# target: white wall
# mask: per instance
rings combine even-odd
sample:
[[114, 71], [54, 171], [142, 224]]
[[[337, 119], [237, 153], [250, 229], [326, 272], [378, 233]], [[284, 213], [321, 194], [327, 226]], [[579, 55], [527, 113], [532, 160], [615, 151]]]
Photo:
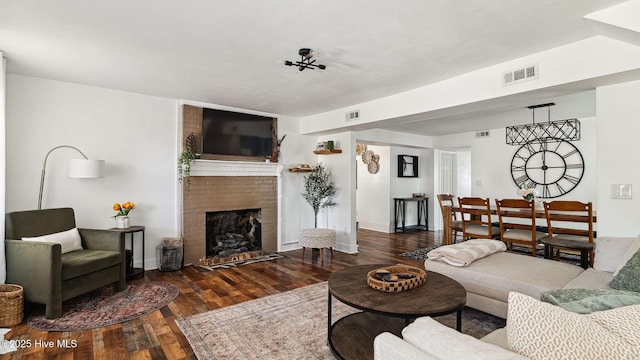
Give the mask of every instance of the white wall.
[[[5, 137], [5, 106], [6, 66], [6, 62], [1, 51], [0, 52], [0, 145], [0, 177], [1, 181], [0, 196], [0, 213], [5, 213], [5, 173], [6, 140]], [[6, 282], [6, 273], [5, 250], [4, 243], [5, 235], [4, 230], [5, 226], [4, 221], [4, 216], [0, 222], [0, 285]]]
[[391, 179], [395, 176], [396, 168], [392, 166], [391, 148], [388, 146], [382, 146], [368, 145], [368, 149], [379, 155], [379, 169], [378, 173], [374, 174], [369, 173], [367, 166], [362, 160], [361, 156], [357, 156], [355, 159], [357, 170], [356, 211], [360, 228], [389, 233], [393, 222], [392, 214], [387, 210], [393, 207], [393, 203], [390, 195]]
[[[640, 134], [640, 122], [638, 118], [640, 111], [640, 81], [625, 83], [597, 88], [597, 158], [598, 165], [597, 178], [598, 228], [599, 236], [605, 235], [614, 236], [637, 236], [640, 232], [640, 210], [640, 175], [638, 143], [638, 134]], [[630, 184], [634, 187], [631, 200], [611, 199], [611, 184]]]
[[[318, 227], [326, 227], [337, 230], [337, 242], [336, 249], [348, 253], [357, 253], [357, 242], [355, 230], [355, 221], [356, 201], [355, 186], [356, 169], [352, 154], [355, 154], [355, 140], [352, 132], [343, 133], [323, 136], [318, 137], [318, 141], [326, 141], [333, 140], [336, 149], [341, 149], [343, 153], [327, 155], [317, 155], [316, 161], [325, 164], [330, 170], [337, 189], [335, 200], [336, 206], [327, 209], [326, 213], [322, 212], [318, 219]], [[302, 216], [301, 222], [309, 228], [313, 228], [313, 211], [307, 204], [307, 211], [300, 212], [299, 216]]]
[[[105, 178], [96, 179], [73, 179], [67, 177], [68, 159], [80, 157], [74, 150], [58, 149], [49, 155], [43, 199], [43, 208], [68, 207], [75, 208], [77, 226], [89, 228], [114, 228], [112, 203], [130, 201], [137, 205], [130, 215], [133, 224], [146, 226], [145, 268], [155, 268], [155, 247], [161, 238], [177, 236], [176, 218], [173, 210], [176, 206], [176, 133], [177, 101], [68, 83], [9, 74], [7, 86], [7, 116], [6, 120], [7, 142], [6, 211], [12, 211], [36, 209], [41, 169], [45, 155], [53, 147], [64, 144], [77, 147], [90, 158], [106, 160]], [[135, 257], [138, 267], [141, 261], [139, 251]]]

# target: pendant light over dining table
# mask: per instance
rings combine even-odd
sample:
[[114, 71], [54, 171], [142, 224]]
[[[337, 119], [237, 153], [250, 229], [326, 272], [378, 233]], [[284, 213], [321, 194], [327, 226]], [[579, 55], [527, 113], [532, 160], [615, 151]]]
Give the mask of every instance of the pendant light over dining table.
[[[573, 141], [580, 140], [580, 122], [577, 118], [570, 119], [550, 121], [550, 107], [555, 105], [555, 103], [547, 103], [526, 107], [532, 110], [532, 123], [528, 124], [509, 126], [506, 127], [506, 144], [511, 145], [522, 145], [534, 141], [539, 141], [550, 138], [562, 140]], [[546, 122], [535, 123], [535, 109], [547, 107], [548, 118]]]

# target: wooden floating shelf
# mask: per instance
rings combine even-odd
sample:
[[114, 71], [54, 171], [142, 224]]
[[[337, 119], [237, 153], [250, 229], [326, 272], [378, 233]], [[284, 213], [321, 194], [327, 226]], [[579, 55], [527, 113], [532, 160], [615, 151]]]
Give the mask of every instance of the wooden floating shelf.
[[342, 153], [342, 150], [340, 149], [336, 149], [330, 150], [326, 149], [324, 150], [313, 150], [314, 154], [331, 154]]
[[311, 172], [314, 170], [311, 168], [289, 168], [289, 171], [292, 172]]

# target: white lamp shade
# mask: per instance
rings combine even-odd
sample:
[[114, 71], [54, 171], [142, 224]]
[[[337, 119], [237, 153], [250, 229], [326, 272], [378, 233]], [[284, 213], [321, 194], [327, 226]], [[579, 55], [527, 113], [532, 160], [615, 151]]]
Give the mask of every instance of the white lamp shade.
[[104, 168], [105, 160], [79, 159], [69, 159], [69, 172], [68, 176], [71, 178], [97, 178], [104, 177]]

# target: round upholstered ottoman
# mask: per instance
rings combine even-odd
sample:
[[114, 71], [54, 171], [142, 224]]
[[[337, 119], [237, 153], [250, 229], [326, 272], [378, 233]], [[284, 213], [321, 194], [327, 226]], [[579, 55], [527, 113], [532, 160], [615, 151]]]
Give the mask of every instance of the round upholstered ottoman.
[[299, 232], [298, 239], [300, 246], [302, 246], [302, 258], [304, 259], [305, 248], [319, 248], [321, 253], [321, 262], [324, 263], [324, 248], [329, 248], [331, 251], [331, 255], [333, 258], [333, 248], [336, 244], [336, 231], [332, 229], [320, 228], [315, 228], [313, 229], [304, 229]]

